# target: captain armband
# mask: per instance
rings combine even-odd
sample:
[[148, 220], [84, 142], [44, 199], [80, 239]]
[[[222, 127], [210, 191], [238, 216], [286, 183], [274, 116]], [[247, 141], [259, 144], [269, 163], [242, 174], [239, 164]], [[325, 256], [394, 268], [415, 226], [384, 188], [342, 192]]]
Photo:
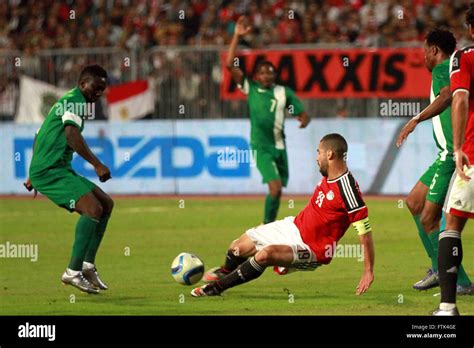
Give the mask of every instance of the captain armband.
[[368, 216], [367, 218], [360, 220], [356, 222], [352, 223], [352, 225], [355, 229], [357, 231], [358, 235], [362, 235], [371, 232], [371, 227], [370, 222]]

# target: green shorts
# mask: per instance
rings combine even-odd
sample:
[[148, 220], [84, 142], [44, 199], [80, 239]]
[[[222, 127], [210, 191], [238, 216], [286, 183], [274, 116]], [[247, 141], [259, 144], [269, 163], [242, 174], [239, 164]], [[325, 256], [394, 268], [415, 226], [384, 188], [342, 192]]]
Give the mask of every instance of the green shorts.
[[289, 175], [287, 154], [286, 149], [280, 150], [275, 148], [269, 147], [260, 147], [256, 146], [251, 148], [256, 152], [256, 163], [257, 167], [261, 174], [263, 179], [262, 182], [267, 183], [274, 180], [281, 180], [283, 188], [287, 186]]
[[445, 199], [449, 186], [450, 181], [453, 173], [455, 169], [455, 163], [452, 157], [447, 157], [445, 161], [442, 161], [438, 159], [434, 162], [422, 176], [420, 179], [422, 183], [429, 187], [429, 190], [426, 196], [426, 200], [442, 206], [444, 203]]
[[81, 197], [90, 192], [97, 186], [95, 184], [83, 177], [75, 173], [72, 169], [64, 167], [48, 169], [46, 173], [38, 175], [30, 174], [30, 179], [33, 187], [56, 204], [70, 211], [70, 212], [74, 211], [75, 205]]

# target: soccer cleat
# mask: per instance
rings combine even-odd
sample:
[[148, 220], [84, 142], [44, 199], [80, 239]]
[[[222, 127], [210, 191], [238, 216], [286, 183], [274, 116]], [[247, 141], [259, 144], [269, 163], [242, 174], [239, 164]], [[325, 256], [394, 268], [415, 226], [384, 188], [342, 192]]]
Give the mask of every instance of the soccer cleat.
[[62, 283], [66, 285], [71, 285], [75, 287], [81, 291], [91, 294], [99, 294], [99, 289], [93, 286], [84, 276], [82, 272], [78, 271], [72, 271], [68, 269], [63, 273], [61, 279]]
[[453, 309], [449, 310], [442, 310], [438, 308], [434, 311], [432, 313], [433, 316], [459, 316], [460, 314], [456, 306]]
[[85, 279], [95, 287], [100, 289], [101, 290], [107, 290], [108, 286], [103, 282], [99, 276], [98, 272], [96, 267], [95, 266], [92, 268], [88, 269], [84, 269], [82, 272]]
[[231, 272], [226, 272], [223, 267], [214, 267], [205, 273], [203, 277], [202, 276], [202, 281], [209, 283], [220, 280], [230, 273]]
[[425, 277], [421, 280], [414, 284], [413, 287], [416, 290], [423, 291], [421, 290], [426, 290], [439, 286], [439, 277], [437, 272], [435, 272], [431, 269], [429, 269]]
[[216, 289], [216, 287], [211, 284], [206, 284], [202, 286], [195, 288], [191, 291], [191, 295], [194, 297], [200, 297], [215, 296], [219, 296], [220, 292]]
[[466, 286], [460, 285], [458, 284], [456, 289], [457, 295], [461, 296], [466, 295], [474, 295], [474, 286], [471, 284], [470, 286]]

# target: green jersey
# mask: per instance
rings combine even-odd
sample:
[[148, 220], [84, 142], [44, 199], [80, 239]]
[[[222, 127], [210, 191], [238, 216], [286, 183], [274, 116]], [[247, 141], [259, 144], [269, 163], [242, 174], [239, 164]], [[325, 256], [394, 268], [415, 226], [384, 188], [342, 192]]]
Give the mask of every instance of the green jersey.
[[84, 126], [84, 122], [87, 104], [85, 98], [77, 86], [69, 91], [54, 104], [45, 120], [37, 133], [33, 155], [30, 167], [30, 177], [37, 176], [52, 168], [71, 168], [71, 163], [74, 150], [68, 146], [64, 128], [68, 124], [78, 127], [82, 133]]
[[242, 85], [238, 86], [248, 97], [248, 101], [251, 124], [251, 145], [254, 147], [272, 147], [278, 149], [285, 149], [284, 121], [285, 117], [285, 109], [288, 109], [289, 113], [293, 115], [297, 115], [304, 111], [302, 103], [297, 97], [292, 89], [281, 85], [275, 85], [270, 88], [264, 88], [257, 82], [251, 79], [245, 77]]
[[[452, 159], [453, 153], [453, 133], [451, 119], [451, 105], [438, 115], [432, 118], [433, 130], [433, 135], [437, 146], [439, 150], [438, 156], [439, 160], [444, 161], [448, 158]], [[445, 87], [450, 85], [449, 66], [449, 59], [447, 59], [434, 67], [432, 71], [432, 81], [430, 99], [431, 103], [440, 94], [440, 90]]]

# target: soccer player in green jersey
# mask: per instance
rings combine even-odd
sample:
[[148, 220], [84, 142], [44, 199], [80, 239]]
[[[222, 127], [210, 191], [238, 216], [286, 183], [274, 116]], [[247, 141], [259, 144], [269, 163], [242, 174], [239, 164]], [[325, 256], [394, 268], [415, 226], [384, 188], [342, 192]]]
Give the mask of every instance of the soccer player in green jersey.
[[101, 97], [106, 87], [107, 72], [99, 65], [92, 65], [84, 68], [79, 77], [78, 86], [70, 90], [55, 103], [35, 137], [32, 160], [30, 166], [29, 177], [24, 185], [30, 190], [37, 190], [59, 206], [71, 212], [75, 211], [81, 215], [76, 226], [71, 260], [61, 279], [64, 284], [71, 285], [82, 291], [95, 294], [102, 290], [106, 290], [107, 286], [99, 277], [95, 264], [95, 258], [113, 208], [113, 202], [111, 198], [92, 182], [74, 172], [70, 164], [75, 151], [92, 165], [101, 182], [104, 182], [111, 178], [110, 171], [91, 151], [81, 134], [86, 118], [90, 115], [91, 105]]
[[[415, 221], [423, 245], [431, 260], [432, 265], [425, 277], [412, 286], [417, 290], [425, 290], [439, 286], [438, 265], [438, 242], [441, 226], [445, 222], [442, 218], [442, 209], [452, 175], [455, 169], [455, 163], [453, 159], [453, 135], [451, 121], [451, 100], [449, 68], [449, 56], [454, 52], [456, 45], [456, 39], [450, 31], [439, 29], [435, 29], [428, 33], [424, 46], [426, 68], [432, 72], [432, 83], [430, 99], [431, 104], [419, 114], [406, 123], [396, 140], [398, 148], [419, 123], [428, 119], [432, 119], [434, 139], [439, 150], [437, 158], [434, 163], [430, 166], [413, 188], [406, 200], [407, 205]], [[461, 265], [459, 272], [457, 294], [473, 294], [471, 281]]]
[[291, 115], [296, 115], [300, 123], [300, 128], [305, 128], [310, 120], [301, 103], [291, 88], [275, 84], [276, 74], [275, 69], [271, 62], [267, 61], [262, 62], [257, 66], [255, 80], [247, 78], [235, 62], [235, 53], [240, 38], [250, 32], [251, 27], [246, 23], [247, 19], [243, 16], [238, 19], [230, 46], [226, 62], [227, 68], [231, 74], [233, 79], [245, 95], [247, 95], [251, 125], [251, 146], [256, 156], [256, 165], [263, 178], [263, 182], [268, 184], [269, 193], [266, 197], [263, 224], [275, 221], [279, 209], [282, 187], [286, 187], [289, 175], [284, 129], [285, 108]]

